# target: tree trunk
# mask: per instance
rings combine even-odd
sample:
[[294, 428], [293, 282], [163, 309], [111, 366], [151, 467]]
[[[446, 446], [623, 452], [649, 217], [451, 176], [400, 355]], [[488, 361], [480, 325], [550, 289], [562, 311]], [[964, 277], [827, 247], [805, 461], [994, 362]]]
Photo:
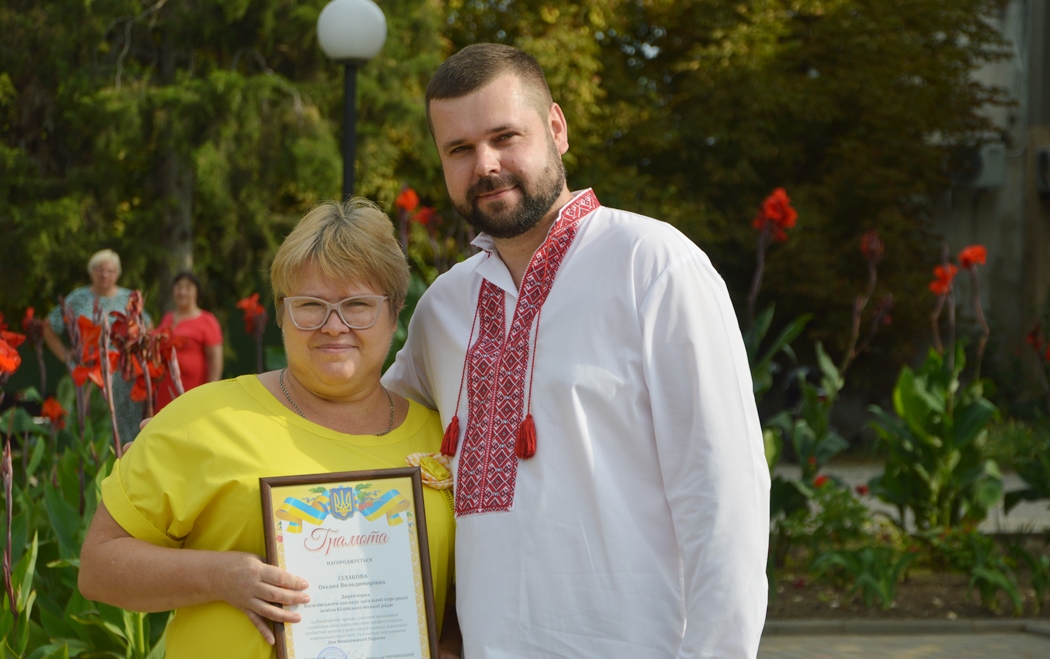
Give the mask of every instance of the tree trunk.
[[[158, 263], [159, 289], [158, 307], [162, 312], [171, 306], [171, 281], [178, 271], [191, 269], [193, 264], [193, 222], [194, 170], [188, 156], [184, 155], [176, 142], [174, 126], [178, 119], [169, 115], [160, 127], [162, 143], [166, 145], [159, 160], [157, 174], [158, 193], [164, 201], [162, 216], [161, 244], [164, 252]], [[173, 48], [169, 34], [165, 33], [160, 51], [160, 73], [162, 85], [174, 84], [175, 79], [177, 51]]]

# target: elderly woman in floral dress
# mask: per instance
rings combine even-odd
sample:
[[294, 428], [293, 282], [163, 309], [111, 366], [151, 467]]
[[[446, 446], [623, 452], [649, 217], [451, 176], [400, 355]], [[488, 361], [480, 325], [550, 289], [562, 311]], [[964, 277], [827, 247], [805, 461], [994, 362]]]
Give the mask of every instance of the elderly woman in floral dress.
[[[86, 267], [91, 279], [91, 285], [76, 288], [64, 298], [64, 305], [72, 314], [71, 321], [75, 323], [78, 316], [93, 319], [96, 303], [104, 316], [114, 312], [125, 312], [132, 291], [117, 285], [121, 272], [121, 263], [119, 255], [111, 249], [103, 249], [91, 256]], [[143, 403], [131, 400], [132, 383], [116, 375], [113, 379], [113, 402], [117, 420], [117, 430], [122, 442], [132, 441], [138, 433], [143, 416]], [[51, 351], [64, 363], [69, 363], [68, 348], [60, 337], [67, 329], [67, 320], [62, 305], [51, 310], [43, 327], [43, 339]], [[147, 313], [142, 317], [148, 325], [152, 322]]]

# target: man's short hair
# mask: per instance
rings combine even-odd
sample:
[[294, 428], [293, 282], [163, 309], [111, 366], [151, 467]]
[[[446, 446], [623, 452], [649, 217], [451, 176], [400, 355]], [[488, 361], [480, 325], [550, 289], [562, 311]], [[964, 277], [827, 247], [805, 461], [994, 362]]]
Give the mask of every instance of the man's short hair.
[[489, 43], [478, 43], [465, 47], [447, 59], [439, 68], [429, 83], [426, 92], [426, 107], [428, 124], [433, 132], [430, 116], [430, 105], [432, 100], [457, 99], [474, 92], [506, 74], [513, 74], [521, 80], [529, 97], [542, 117], [546, 117], [553, 99], [543, 71], [536, 59], [524, 51], [508, 45]]
[[272, 263], [270, 272], [278, 325], [283, 319], [283, 300], [298, 283], [304, 267], [309, 263], [318, 267], [324, 277], [337, 284], [364, 284], [376, 287], [381, 293], [389, 297], [389, 307], [395, 318], [405, 302], [410, 276], [409, 268], [388, 216], [373, 203], [362, 198], [353, 198], [343, 203], [323, 202], [308, 212], [279, 247]]

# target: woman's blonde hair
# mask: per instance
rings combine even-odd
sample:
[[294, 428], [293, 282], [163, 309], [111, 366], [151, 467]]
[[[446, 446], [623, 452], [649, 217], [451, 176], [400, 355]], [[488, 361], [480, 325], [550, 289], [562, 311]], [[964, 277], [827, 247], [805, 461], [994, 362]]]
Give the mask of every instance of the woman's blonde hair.
[[325, 278], [337, 283], [361, 283], [373, 286], [389, 297], [389, 307], [395, 319], [404, 304], [410, 279], [409, 268], [388, 216], [375, 204], [363, 198], [355, 197], [343, 203], [323, 202], [309, 211], [287, 237], [277, 251], [269, 269], [278, 325], [283, 321], [283, 300], [297, 283], [303, 267], [309, 262], [317, 266]]
[[110, 249], [102, 249], [91, 256], [87, 263], [87, 271], [89, 275], [92, 274], [96, 267], [102, 264], [110, 264], [116, 267], [118, 276], [122, 273], [120, 257], [116, 252]]

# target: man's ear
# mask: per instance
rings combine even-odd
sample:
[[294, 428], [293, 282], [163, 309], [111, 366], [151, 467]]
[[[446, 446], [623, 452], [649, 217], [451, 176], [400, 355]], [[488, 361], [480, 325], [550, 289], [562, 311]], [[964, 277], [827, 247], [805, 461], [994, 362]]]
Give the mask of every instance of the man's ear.
[[560, 154], [566, 153], [569, 147], [567, 122], [563, 113], [559, 105], [556, 102], [551, 104], [549, 112], [548, 123], [554, 141], [558, 148]]

